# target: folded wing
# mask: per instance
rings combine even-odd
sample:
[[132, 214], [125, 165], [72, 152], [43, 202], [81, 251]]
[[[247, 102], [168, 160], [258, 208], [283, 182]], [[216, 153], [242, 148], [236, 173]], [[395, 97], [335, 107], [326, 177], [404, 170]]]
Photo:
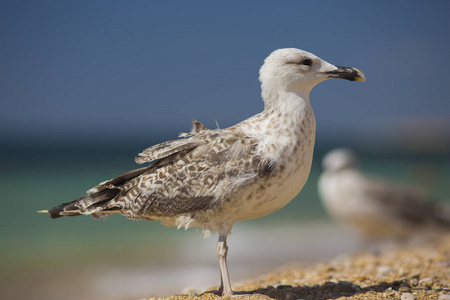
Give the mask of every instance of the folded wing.
[[207, 209], [215, 205], [220, 205], [221, 201], [217, 201], [231, 196], [259, 176], [264, 176], [265, 164], [257, 152], [257, 140], [228, 129], [222, 130], [211, 130], [194, 120], [193, 130], [186, 134], [187, 138], [170, 141], [156, 145], [145, 150], [136, 159], [137, 163], [152, 162], [149, 166], [125, 173], [113, 179], [104, 182], [88, 191], [88, 195], [67, 203], [62, 204], [49, 210], [52, 217], [69, 216], [84, 214], [92, 214], [95, 218], [118, 212], [132, 219], [143, 219], [150, 220], [161, 217], [170, 217]]

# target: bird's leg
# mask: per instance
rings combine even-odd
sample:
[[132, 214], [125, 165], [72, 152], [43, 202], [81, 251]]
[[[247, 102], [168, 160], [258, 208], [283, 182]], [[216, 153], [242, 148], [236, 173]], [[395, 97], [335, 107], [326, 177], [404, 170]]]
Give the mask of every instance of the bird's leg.
[[220, 282], [219, 293], [222, 294], [224, 286], [223, 285], [223, 281], [222, 272], [220, 269]]
[[231, 288], [231, 284], [229, 276], [227, 264], [226, 260], [228, 248], [226, 241], [227, 235], [219, 235], [219, 238], [217, 246], [217, 255], [219, 260], [219, 264], [221, 273], [221, 285], [219, 291], [223, 293], [221, 294], [224, 296], [229, 296], [233, 294], [233, 292]]

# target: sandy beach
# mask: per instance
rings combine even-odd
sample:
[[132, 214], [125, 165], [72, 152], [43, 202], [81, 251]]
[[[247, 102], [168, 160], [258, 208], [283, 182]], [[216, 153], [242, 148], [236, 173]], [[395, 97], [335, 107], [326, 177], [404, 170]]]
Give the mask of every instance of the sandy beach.
[[[82, 169], [68, 177], [65, 167], [57, 159], [41, 162], [33, 169], [28, 169], [33, 160], [25, 160], [19, 169], [17, 165], [2, 177], [2, 190], [15, 198], [5, 202], [5, 212], [11, 212], [3, 218], [2, 246], [0, 250], [0, 299], [86, 300], [90, 299], [126, 300], [187, 294], [192, 288], [198, 295], [220, 283], [216, 252], [217, 236], [204, 240], [200, 230], [177, 230], [148, 222], [132, 222], [120, 216], [113, 216], [104, 222], [95, 221], [88, 217], [70, 218], [56, 221], [36, 213], [40, 209], [47, 207], [58, 201], [81, 194], [79, 189], [119, 171], [109, 169], [110, 162], [115, 157], [105, 157], [103, 162], [97, 162], [95, 169], [102, 170], [102, 175]], [[229, 238], [229, 265], [233, 287], [237, 291], [252, 291], [261, 287], [260, 294], [279, 299], [320, 299], [346, 297], [365, 299], [373, 294], [373, 300], [386, 292], [391, 299], [400, 299], [399, 286], [393, 286], [393, 281], [411, 277], [420, 270], [421, 276], [410, 280], [411, 292], [416, 299], [439, 298], [444, 291], [415, 289], [427, 283], [430, 287], [448, 288], [448, 243], [431, 244], [383, 253], [377, 256], [361, 253], [362, 244], [355, 233], [327, 219], [318, 199], [315, 183], [321, 171], [317, 162], [311, 172], [309, 182], [300, 195], [283, 209], [264, 218], [236, 224]], [[364, 159], [369, 169], [375, 173], [387, 169], [393, 174], [403, 174], [414, 159], [398, 155], [385, 160], [384, 164], [370, 157]], [[447, 160], [442, 162], [444, 173], [437, 194], [438, 198], [447, 199], [449, 171]], [[22, 199], [34, 199], [33, 205], [23, 214]], [[82, 154], [74, 165], [86, 163]], [[15, 153], [17, 162], [27, 156]], [[438, 262], [437, 265], [423, 263], [426, 259]], [[367, 288], [371, 286], [378, 288], [370, 293]], [[330, 297], [330, 292], [344, 290]], [[337, 284], [345, 280], [350, 286]], [[384, 281], [389, 285], [376, 287]], [[217, 297], [209, 292], [205, 297]], [[23, 182], [29, 183], [29, 187], [22, 187]], [[192, 294], [181, 299], [195, 298]], [[37, 198], [35, 190], [42, 191]], [[417, 286], [411, 285], [417, 278]], [[49, 183], [59, 189], [48, 187]], [[46, 169], [45, 177], [40, 173]], [[122, 166], [125, 171], [130, 166]]]
[[[377, 253], [365, 252], [349, 255], [342, 255], [326, 262], [305, 266], [289, 266], [272, 272], [255, 279], [234, 283], [233, 287], [238, 294], [248, 294], [243, 299], [342, 299], [399, 299], [403, 300], [424, 299], [450, 300], [450, 234], [437, 240], [416, 245], [404, 246], [381, 250]], [[191, 294], [171, 296], [163, 299], [179, 300], [184, 299], [221, 299], [217, 294], [216, 287], [212, 287], [210, 291], [202, 293], [198, 291], [192, 291]]]

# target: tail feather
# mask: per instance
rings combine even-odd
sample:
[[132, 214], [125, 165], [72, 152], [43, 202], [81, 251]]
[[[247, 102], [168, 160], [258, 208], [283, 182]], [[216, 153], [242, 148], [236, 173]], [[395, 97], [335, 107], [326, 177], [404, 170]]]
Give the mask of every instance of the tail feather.
[[88, 195], [66, 203], [61, 204], [52, 208], [47, 211], [50, 214], [51, 218], [58, 218], [62, 216], [74, 216], [90, 214], [95, 218], [106, 216], [111, 213], [120, 212], [120, 207], [113, 206], [111, 201], [120, 196], [120, 193], [127, 182], [143, 174], [152, 172], [156, 169], [172, 164], [182, 158], [195, 148], [195, 146], [190, 146], [171, 153], [167, 156], [153, 161], [149, 166], [124, 173], [110, 180], [101, 183], [95, 187], [88, 191]]
[[146, 167], [127, 172], [103, 183], [90, 190], [88, 195], [84, 196], [72, 201], [61, 204], [52, 208], [47, 211], [40, 211], [43, 212], [48, 212], [53, 219], [65, 216], [76, 216], [84, 214], [92, 214], [103, 213], [107, 214], [119, 212], [119, 208], [115, 207], [109, 207], [108, 204], [113, 199], [120, 193], [120, 188], [128, 181], [139, 176], [155, 167], [151, 165]]
[[[64, 203], [63, 203], [48, 210], [48, 212], [53, 220], [54, 219], [64, 216], [60, 214], [60, 213], [64, 211], [64, 209], [66, 206], [71, 205], [75, 202], [79, 200], [78, 199], [70, 202]], [[73, 212], [73, 213], [66, 215], [69, 216], [74, 216], [79, 215], [81, 214], [77, 212]]]

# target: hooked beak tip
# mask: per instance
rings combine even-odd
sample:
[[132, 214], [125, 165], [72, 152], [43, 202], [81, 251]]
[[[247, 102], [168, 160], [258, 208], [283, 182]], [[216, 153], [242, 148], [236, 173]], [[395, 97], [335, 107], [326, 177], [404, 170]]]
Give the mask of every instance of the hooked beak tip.
[[326, 73], [328, 76], [328, 78], [339, 78], [348, 80], [353, 81], [357, 81], [366, 82], [366, 79], [364, 74], [359, 70], [355, 68], [349, 67], [336, 66], [336, 69], [332, 71]]

